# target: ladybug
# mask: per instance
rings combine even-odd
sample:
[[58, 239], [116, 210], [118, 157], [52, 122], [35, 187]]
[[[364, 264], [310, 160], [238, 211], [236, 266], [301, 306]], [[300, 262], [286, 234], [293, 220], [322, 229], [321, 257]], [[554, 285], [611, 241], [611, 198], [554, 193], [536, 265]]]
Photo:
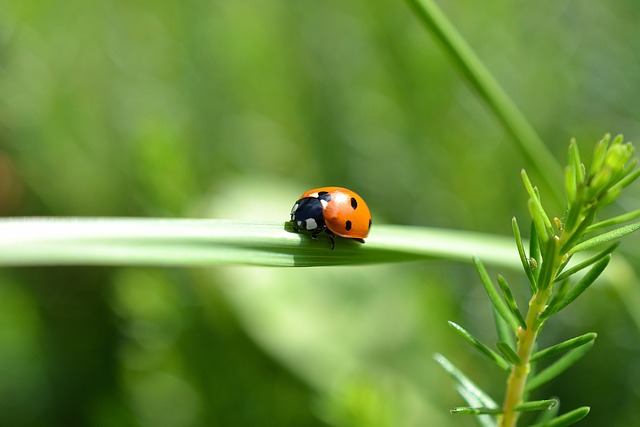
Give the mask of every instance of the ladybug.
[[335, 248], [334, 235], [352, 239], [363, 243], [369, 232], [372, 222], [369, 208], [361, 197], [351, 190], [340, 187], [322, 187], [307, 191], [296, 201], [291, 210], [291, 223], [295, 232], [303, 230], [309, 233], [314, 240], [319, 233], [326, 232], [331, 242], [331, 250]]

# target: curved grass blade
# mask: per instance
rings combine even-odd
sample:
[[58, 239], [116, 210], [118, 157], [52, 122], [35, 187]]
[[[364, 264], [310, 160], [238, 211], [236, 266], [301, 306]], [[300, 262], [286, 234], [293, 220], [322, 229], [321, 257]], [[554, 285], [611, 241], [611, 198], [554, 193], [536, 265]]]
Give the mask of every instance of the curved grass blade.
[[472, 255], [480, 255], [490, 263], [510, 268], [518, 268], [520, 263], [512, 249], [511, 238], [460, 231], [408, 226], [379, 225], [374, 229], [364, 245], [349, 239], [337, 239], [335, 250], [330, 250], [330, 243], [320, 238], [315, 241], [303, 233], [294, 233], [288, 223], [280, 222], [202, 219], [118, 218], [39, 218], [0, 218], [0, 266], [105, 265], [201, 266], [223, 264], [274, 266], [297, 266], [354, 265], [432, 259], [444, 259], [468, 262]]
[[474, 336], [467, 331], [462, 327], [454, 322], [450, 321], [447, 323], [461, 336], [475, 348], [483, 354], [500, 368], [508, 371], [511, 367], [507, 361], [502, 357], [487, 346]]
[[550, 381], [570, 367], [586, 354], [587, 351], [590, 350], [594, 343], [594, 341], [590, 341], [577, 348], [571, 350], [565, 355], [548, 367], [529, 379], [525, 387], [525, 392], [530, 392], [539, 388]]
[[547, 421], [533, 425], [529, 427], [565, 427], [574, 424], [582, 419], [588, 415], [590, 408], [588, 407], [581, 407], [548, 421]]
[[582, 346], [594, 341], [598, 334], [592, 332], [571, 339], [539, 351], [532, 355], [530, 362], [534, 363], [559, 354]]
[[440, 42], [453, 59], [458, 67], [464, 74], [505, 127], [513, 136], [518, 146], [539, 170], [546, 171], [540, 176], [547, 181], [548, 188], [555, 193], [556, 200], [562, 200], [563, 196], [561, 187], [557, 185], [563, 179], [560, 165], [531, 125], [522, 113], [460, 34], [438, 7], [433, 0], [407, 0], [412, 7], [418, 17]]

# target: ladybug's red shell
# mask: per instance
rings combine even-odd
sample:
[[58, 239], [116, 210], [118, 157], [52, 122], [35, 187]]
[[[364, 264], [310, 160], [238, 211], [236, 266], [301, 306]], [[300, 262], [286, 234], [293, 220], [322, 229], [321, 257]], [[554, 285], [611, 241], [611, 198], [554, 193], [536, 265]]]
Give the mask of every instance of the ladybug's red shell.
[[322, 204], [324, 220], [327, 228], [336, 235], [347, 238], [362, 239], [367, 237], [371, 226], [371, 215], [368, 207], [364, 200], [356, 193], [351, 190], [340, 187], [322, 187], [309, 190], [302, 195], [300, 199], [309, 198], [319, 198]]

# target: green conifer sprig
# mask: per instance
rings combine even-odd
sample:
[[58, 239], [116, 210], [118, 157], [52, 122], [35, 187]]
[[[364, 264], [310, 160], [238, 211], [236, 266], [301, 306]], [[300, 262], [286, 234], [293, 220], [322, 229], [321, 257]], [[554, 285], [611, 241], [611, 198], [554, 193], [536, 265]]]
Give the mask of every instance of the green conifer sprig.
[[[473, 257], [473, 263], [494, 309], [499, 340], [496, 344], [498, 353], [462, 327], [452, 322], [451, 326], [477, 350], [508, 374], [502, 406], [496, 406], [493, 399], [443, 356], [438, 356], [438, 361], [458, 382], [458, 388], [462, 397], [476, 396], [466, 402], [471, 406], [455, 408], [452, 413], [482, 416], [482, 425], [501, 427], [515, 427], [523, 411], [542, 411], [544, 415], [536, 426], [568, 426], [585, 417], [589, 411], [588, 407], [579, 408], [557, 416], [557, 399], [526, 401], [528, 395], [555, 378], [582, 358], [595, 343], [596, 333], [587, 333], [547, 348], [535, 351], [538, 335], [542, 327], [551, 317], [577, 300], [596, 280], [608, 266], [619, 239], [639, 229], [640, 222], [627, 223], [640, 217], [640, 212], [636, 211], [598, 222], [598, 213], [618, 198], [623, 190], [640, 176], [632, 144], [624, 141], [623, 136], [606, 136], [596, 144], [591, 165], [587, 168], [582, 162], [577, 143], [573, 140], [569, 142], [568, 161], [564, 176], [566, 211], [559, 217], [550, 217], [543, 205], [540, 193], [523, 169], [521, 174], [525, 189], [529, 197], [528, 206], [532, 225], [528, 254], [517, 221], [513, 217], [512, 226], [516, 247], [531, 294], [526, 314], [520, 311], [509, 283], [501, 276], [497, 277], [500, 293], [479, 258]], [[593, 249], [606, 244], [605, 248], [572, 265], [572, 258], [577, 253]], [[537, 372], [537, 362], [553, 357], [558, 358], [544, 369]], [[478, 405], [478, 396], [483, 396], [488, 405]], [[473, 384], [473, 390], [465, 389], [467, 384]]]

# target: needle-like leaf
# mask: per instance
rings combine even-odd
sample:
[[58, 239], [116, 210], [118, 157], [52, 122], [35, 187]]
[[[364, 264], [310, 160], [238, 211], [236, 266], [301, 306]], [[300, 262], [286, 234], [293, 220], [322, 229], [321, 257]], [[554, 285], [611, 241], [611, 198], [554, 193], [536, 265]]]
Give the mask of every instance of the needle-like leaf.
[[547, 421], [533, 425], [529, 427], [565, 427], [574, 424], [584, 418], [589, 413], [590, 409], [589, 407], [581, 407], [548, 421]]
[[554, 273], [559, 264], [558, 253], [559, 240], [555, 235], [553, 238], [549, 239], [546, 245], [539, 277], [538, 278], [538, 283], [539, 289], [544, 290], [548, 288], [552, 284]]
[[526, 189], [530, 197], [530, 210], [533, 218], [539, 217], [540, 222], [543, 227], [539, 227], [538, 232], [545, 241], [549, 234], [553, 234], [553, 226], [549, 217], [546, 213], [542, 205], [538, 191], [532, 184], [524, 168], [521, 172], [521, 176]]
[[[478, 408], [482, 407], [487, 409], [501, 411], [497, 406], [493, 406], [490, 408], [483, 406], [481, 401], [474, 395], [460, 385], [459, 384], [456, 388], [456, 390], [460, 395], [467, 403], [469, 407]], [[486, 414], [479, 414], [474, 417], [474, 420], [482, 427], [496, 427], [497, 424], [495, 416]]]
[[534, 411], [549, 410], [555, 407], [558, 403], [558, 399], [547, 399], [545, 400], [541, 400], [525, 402], [515, 407], [515, 410], [523, 412]]
[[454, 414], [477, 415], [488, 414], [494, 415], [502, 413], [502, 410], [499, 408], [475, 407], [457, 407], [450, 410], [451, 413]]
[[490, 299], [496, 310], [500, 315], [509, 325], [514, 330], [516, 330], [518, 326], [518, 322], [509, 309], [504, 301], [500, 297], [488, 273], [479, 258], [473, 256], [473, 262], [479, 275], [481, 281]]
[[512, 292], [510, 287], [506, 280], [502, 275], [498, 275], [497, 280], [502, 292], [504, 298], [511, 312], [514, 316], [522, 328], [525, 329], [527, 328], [525, 319], [519, 309]]
[[476, 399], [483, 406], [491, 408], [497, 408], [498, 406], [496, 402], [486, 393], [479, 387], [469, 379], [469, 378], [444, 356], [438, 353], [434, 355], [434, 359], [456, 382]]
[[500, 368], [508, 371], [511, 367], [507, 361], [501, 356], [497, 353], [492, 350], [478, 339], [462, 327], [454, 322], [450, 321], [448, 323], [455, 331], [475, 348], [478, 350], [490, 360], [496, 364]]
[[582, 346], [594, 341], [598, 335], [592, 332], [567, 340], [563, 342], [539, 351], [532, 355], [530, 362], [534, 363], [539, 361]]
[[510, 345], [504, 342], [499, 342], [495, 345], [505, 357], [508, 361], [515, 365], [523, 364], [521, 360], [513, 349]]
[[[585, 231], [587, 234], [597, 230], [614, 226], [628, 222], [640, 218], [640, 209], [624, 214], [605, 220], [595, 223], [588, 227]], [[640, 169], [637, 170], [640, 172]]]
[[530, 262], [530, 260], [527, 256], [518, 224], [517, 220], [514, 216], [512, 219], [512, 227], [517, 249], [521, 262], [523, 268], [528, 279], [532, 294], [536, 292], [537, 286], [536, 279], [533, 272]]
[[640, 222], [636, 222], [610, 231], [599, 235], [575, 245], [571, 250], [571, 253], [576, 253], [590, 249], [601, 244], [609, 242], [618, 239], [634, 232], [640, 228]]
[[578, 281], [574, 286], [569, 289], [563, 299], [559, 301], [555, 307], [553, 312], [543, 313], [540, 318], [547, 318], [551, 315], [561, 310], [567, 306], [583, 293], [600, 275], [604, 270], [608, 264], [612, 256], [609, 254], [594, 264], [587, 274]]
[[589, 258], [566, 270], [555, 278], [555, 282], [563, 281], [579, 271], [585, 268], [590, 266], [611, 253], [619, 246], [619, 241], [607, 247], [605, 250], [604, 250]]
[[529, 379], [525, 387], [525, 392], [530, 392], [539, 388], [550, 381], [554, 378], [559, 375], [578, 361], [593, 345], [594, 341], [590, 341], [577, 348], [575, 348], [548, 367]]

